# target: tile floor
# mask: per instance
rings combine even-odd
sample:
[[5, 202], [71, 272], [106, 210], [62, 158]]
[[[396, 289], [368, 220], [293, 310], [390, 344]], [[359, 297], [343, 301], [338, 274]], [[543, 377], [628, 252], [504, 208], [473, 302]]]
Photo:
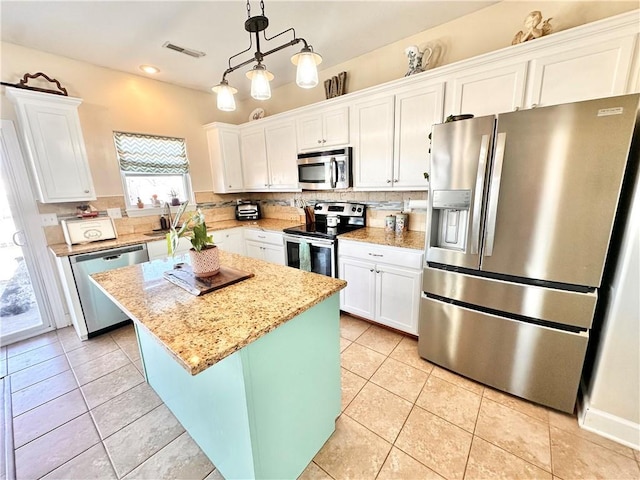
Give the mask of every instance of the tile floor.
[[[342, 386], [342, 413], [336, 424], [336, 430], [302, 475], [302, 479], [410, 479], [539, 478], [565, 480], [587, 478], [640, 479], [640, 453], [578, 428], [575, 418], [511, 397], [434, 366], [418, 357], [416, 340], [346, 315], [341, 315]], [[144, 380], [133, 327], [127, 326], [89, 341], [80, 343], [70, 327], [3, 348], [0, 354], [0, 374], [5, 369], [11, 377], [17, 479], [85, 479], [89, 478], [218, 479], [222, 477]]]

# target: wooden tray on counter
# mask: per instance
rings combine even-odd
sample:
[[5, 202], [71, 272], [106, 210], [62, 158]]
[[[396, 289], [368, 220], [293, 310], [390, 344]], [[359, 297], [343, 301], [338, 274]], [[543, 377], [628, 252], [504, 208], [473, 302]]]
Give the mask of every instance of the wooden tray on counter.
[[221, 266], [218, 274], [210, 277], [197, 277], [192, 270], [191, 265], [187, 264], [177, 264], [173, 270], [168, 271], [163, 274], [165, 279], [194, 295], [198, 296], [203, 295], [250, 278], [255, 274], [234, 269], [229, 267]]

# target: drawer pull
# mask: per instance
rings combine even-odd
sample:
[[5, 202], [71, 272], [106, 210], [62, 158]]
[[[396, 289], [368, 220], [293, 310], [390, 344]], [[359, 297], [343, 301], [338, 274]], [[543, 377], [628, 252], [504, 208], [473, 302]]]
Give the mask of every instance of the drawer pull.
[[261, 235], [257, 235], [258, 238], [265, 239], [266, 237], [267, 236]]
[[378, 257], [383, 257], [384, 255], [382, 254], [368, 253], [369, 256]]

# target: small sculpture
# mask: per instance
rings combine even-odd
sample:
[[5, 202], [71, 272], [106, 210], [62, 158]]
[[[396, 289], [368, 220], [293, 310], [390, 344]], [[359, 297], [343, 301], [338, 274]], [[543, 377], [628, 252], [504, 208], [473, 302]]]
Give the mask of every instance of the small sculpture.
[[[408, 76], [425, 71], [430, 59], [433, 54], [433, 50], [428, 47], [424, 50], [421, 51], [416, 45], [412, 45], [405, 49], [405, 53], [408, 59], [409, 63], [408, 70], [405, 76]], [[423, 64], [423, 59], [424, 55], [428, 50], [428, 54]]]
[[553, 19], [552, 18], [542, 21], [542, 15], [540, 11], [531, 11], [525, 20], [525, 27], [524, 31], [519, 31], [514, 37], [511, 44], [514, 45], [525, 42], [532, 39], [539, 38], [550, 33], [552, 28], [549, 22]]

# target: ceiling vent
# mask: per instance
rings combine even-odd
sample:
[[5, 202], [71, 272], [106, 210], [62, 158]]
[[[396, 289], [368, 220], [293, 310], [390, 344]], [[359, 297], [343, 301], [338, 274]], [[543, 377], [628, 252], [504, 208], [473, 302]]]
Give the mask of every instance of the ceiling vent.
[[187, 48], [179, 46], [167, 41], [163, 45], [163, 47], [167, 48], [186, 55], [196, 58], [200, 58], [206, 55], [206, 53], [192, 49]]

